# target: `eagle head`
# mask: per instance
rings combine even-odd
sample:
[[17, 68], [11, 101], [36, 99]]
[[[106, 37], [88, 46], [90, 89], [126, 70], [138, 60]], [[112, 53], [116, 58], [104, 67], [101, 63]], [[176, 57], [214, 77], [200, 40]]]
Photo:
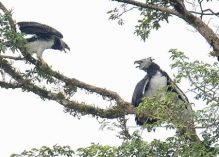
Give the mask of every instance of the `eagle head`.
[[66, 49], [69, 51], [70, 51], [70, 47], [62, 40], [60, 38], [61, 42], [61, 49], [59, 50], [64, 50], [62, 51], [66, 52], [65, 48]]
[[50, 48], [57, 50], [63, 51], [66, 52], [65, 48], [66, 49], [70, 51], [70, 49], [68, 45], [60, 38], [55, 36], [54, 39], [54, 43], [52, 47]]
[[139, 60], [137, 60], [133, 63], [135, 64], [139, 64], [135, 67], [138, 68], [141, 70], [147, 70], [148, 67], [149, 69], [149, 67], [153, 62], [154, 59], [150, 57], [147, 58]]

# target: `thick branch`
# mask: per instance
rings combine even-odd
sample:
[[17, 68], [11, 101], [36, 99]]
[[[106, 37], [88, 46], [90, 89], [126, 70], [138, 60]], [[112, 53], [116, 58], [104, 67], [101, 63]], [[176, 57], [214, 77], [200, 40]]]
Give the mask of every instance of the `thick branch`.
[[[71, 112], [79, 112], [83, 114], [90, 114], [104, 118], [117, 118], [122, 116], [127, 113], [134, 113], [132, 107], [133, 106], [129, 103], [124, 101], [117, 93], [101, 88], [90, 85], [73, 78], [72, 79], [67, 77], [63, 75], [58, 72], [54, 71], [48, 66], [46, 66], [39, 61], [35, 59], [28, 53], [24, 47], [19, 47], [20, 51], [26, 60], [35, 65], [45, 70], [53, 77], [63, 82], [68, 86], [75, 87], [87, 90], [87, 91], [96, 93], [102, 96], [103, 97], [107, 97], [111, 100], [115, 100], [116, 102], [116, 106], [112, 108], [108, 109], [102, 109], [74, 101], [69, 101], [71, 100], [66, 99], [62, 93], [58, 93], [56, 94], [41, 88], [33, 84], [28, 80], [23, 79], [21, 75], [14, 70], [10, 65], [11, 64], [7, 64], [7, 61], [2, 58], [11, 59], [17, 60], [24, 59], [19, 57], [3, 56], [0, 57], [2, 63], [1, 64], [1, 68], [13, 78], [20, 84], [22, 84], [22, 89], [30, 91], [38, 95], [43, 98], [49, 99], [50, 100], [54, 100], [62, 105], [68, 109], [65, 109]], [[11, 27], [13, 28], [14, 23], [10, 23]], [[5, 8], [1, 3], [1, 8]], [[7, 12], [7, 10], [2, 10]]]
[[207, 41], [213, 48], [214, 52], [215, 50], [215, 55], [218, 56], [219, 56], [219, 39], [216, 33], [214, 33], [214, 31], [206, 24], [201, 20], [201, 18], [195, 16], [190, 12], [184, 8], [184, 10], [180, 11], [181, 16], [177, 16], [183, 19], [196, 29]]
[[[91, 115], [100, 117], [105, 118], [109, 118], [109, 119], [121, 117], [128, 112], [128, 114], [135, 113], [132, 109], [130, 104], [126, 103], [123, 101], [115, 106], [111, 108], [107, 109], [103, 109], [82, 103], [77, 102], [75, 101], [71, 101], [65, 98], [64, 94], [60, 93], [52, 93], [52, 92], [45, 89], [39, 87], [35, 85], [28, 80], [23, 79], [23, 77], [17, 72], [15, 70], [7, 61], [1, 58], [0, 60], [1, 68], [7, 73], [14, 79], [18, 82], [19, 86], [23, 88], [24, 89], [32, 92], [36, 94], [45, 99], [53, 100], [59, 103], [65, 107], [66, 107], [69, 112], [78, 112], [84, 114], [91, 114]], [[6, 83], [0, 82], [0, 86], [13, 88], [18, 87], [14, 85], [10, 85]]]
[[11, 89], [9, 88], [14, 89], [20, 88], [23, 86], [21, 84], [9, 83], [1, 81], [0, 82], [0, 87], [7, 89]]
[[203, 22], [200, 18], [195, 16], [184, 7], [183, 1], [179, 0], [171, 0], [170, 3], [173, 7], [176, 10], [174, 10], [164, 7], [157, 5], [148, 4], [134, 0], [112, 0], [115, 1], [130, 4], [143, 8], [147, 8], [156, 10], [174, 15], [182, 19], [187, 22], [192, 26], [206, 39], [208, 43], [212, 46], [215, 53], [214, 55], [219, 56], [219, 39], [218, 37], [210, 27]]
[[43, 66], [43, 68], [50, 74], [57, 79], [62, 81], [67, 85], [65, 86], [70, 86], [74, 87], [75, 86], [79, 88], [87, 90], [87, 91], [96, 93], [102, 96], [103, 97], [107, 97], [111, 99], [116, 101], [117, 105], [121, 105], [126, 104], [127, 106], [127, 110], [131, 110], [129, 109], [133, 107], [132, 106], [130, 103], [126, 102], [115, 92], [102, 88], [91, 85], [78, 80], [74, 78], [69, 78], [63, 75], [58, 72], [53, 70], [49, 67], [48, 66], [44, 66], [43, 65], [40, 61], [36, 60], [30, 55], [27, 53], [25, 49], [20, 49], [22, 53], [27, 60], [33, 64], [37, 66]]
[[114, 1], [125, 3], [130, 4], [143, 8], [147, 8], [152, 9], [163, 12], [178, 16], [179, 16], [178, 12], [174, 10], [164, 7], [157, 5], [149, 4], [141, 2], [134, 0], [111, 0]]
[[[94, 92], [103, 96], [104, 97], [108, 97], [115, 100], [117, 103], [117, 107], [114, 107], [110, 109], [106, 109], [106, 110], [94, 107], [90, 105], [79, 103], [75, 101], [70, 101], [67, 99], [65, 99], [64, 94], [58, 93], [59, 94], [53, 93], [51, 92], [41, 88], [33, 84], [28, 80], [23, 79], [21, 75], [14, 70], [7, 62], [7, 61], [2, 58], [4, 58], [17, 60], [21, 60], [24, 58], [18, 57], [6, 56], [2, 56], [0, 57], [1, 63], [1, 68], [19, 83], [21, 88], [21, 84], [23, 89], [30, 91], [42, 97], [47, 99], [54, 100], [61, 104], [70, 110], [75, 112], [79, 112], [83, 114], [90, 114], [104, 118], [117, 118], [123, 116], [128, 110], [128, 113], [133, 113], [132, 106], [128, 103], [121, 99], [121, 98], [117, 93], [110, 91], [84, 83], [76, 79], [71, 79], [53, 70], [47, 66], [43, 66], [41, 62], [36, 60], [27, 52], [25, 48], [21, 47], [20, 48], [21, 52], [25, 58], [27, 60], [31, 63], [37, 66], [42, 66], [54, 77], [66, 83], [67, 86], [76, 86], [76, 87], [84, 89], [90, 92]], [[17, 86], [3, 82], [1, 82], [1, 86], [4, 88], [17, 88]], [[9, 23], [12, 29], [16, 31], [16, 27], [14, 22], [12, 18], [9, 15]], [[9, 13], [9, 12], [4, 5], [0, 2], [0, 8], [5, 14]], [[127, 110], [125, 109], [124, 105], [127, 105]]]

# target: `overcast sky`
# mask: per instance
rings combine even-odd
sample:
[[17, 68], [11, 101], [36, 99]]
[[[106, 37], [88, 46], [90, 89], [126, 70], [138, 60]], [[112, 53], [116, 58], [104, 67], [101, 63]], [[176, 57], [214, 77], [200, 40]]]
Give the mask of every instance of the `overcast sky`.
[[[153, 31], [149, 39], [145, 42], [141, 41], [140, 38], [133, 34], [138, 15], [133, 12], [124, 16], [125, 22], [125, 26], [119, 26], [116, 21], [109, 21], [106, 12], [119, 4], [108, 0], [81, 0], [75, 1], [64, 0], [60, 1], [48, 0], [39, 0], [35, 1], [25, 0], [3, 0], [2, 3], [9, 9], [13, 9], [13, 16], [16, 21], [37, 21], [51, 26], [63, 33], [65, 41], [72, 50], [68, 53], [51, 50], [47, 50], [43, 56], [44, 60], [55, 69], [70, 77], [76, 78], [87, 83], [112, 90], [116, 92], [127, 101], [131, 100], [132, 93], [137, 82], [144, 76], [144, 72], [137, 70], [133, 64], [135, 60], [149, 57], [153, 57], [163, 70], [167, 71], [172, 76], [172, 71], [169, 66], [170, 62], [168, 50], [172, 48], [176, 48], [183, 51], [193, 59], [197, 59], [213, 61], [209, 59], [207, 53], [210, 48], [206, 42], [199, 34], [194, 32], [186, 23], [181, 21], [176, 18], [171, 18], [169, 25], [164, 23], [159, 31]], [[25, 149], [47, 145], [51, 146], [55, 144], [68, 145], [75, 149], [82, 146], [87, 146], [92, 142], [111, 145], [118, 145], [121, 141], [115, 137], [116, 131], [100, 131], [98, 122], [94, 119], [88, 116], [79, 120], [63, 112], [62, 106], [52, 101], [43, 101], [38, 96], [31, 93], [24, 93], [19, 90], [8, 90], [0, 89], [0, 96], [1, 100], [0, 107], [0, 157], [8, 156], [12, 153], [19, 153]], [[96, 96], [89, 97], [87, 101], [90, 103], [95, 102]], [[179, 86], [185, 91], [189, 88], [180, 84]], [[158, 133], [154, 133], [149, 137], [160, 137]], [[190, 100], [193, 98], [189, 96]]]

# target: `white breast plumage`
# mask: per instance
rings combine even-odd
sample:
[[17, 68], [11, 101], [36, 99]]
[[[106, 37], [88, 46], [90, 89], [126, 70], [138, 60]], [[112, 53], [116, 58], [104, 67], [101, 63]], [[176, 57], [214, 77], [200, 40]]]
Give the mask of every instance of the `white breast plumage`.
[[148, 88], [146, 92], [143, 94], [147, 97], [152, 97], [157, 95], [158, 94], [164, 93], [166, 91], [167, 83], [167, 78], [164, 76], [158, 71], [157, 72], [153, 77], [152, 77], [148, 86]]
[[35, 40], [37, 41], [30, 42], [25, 45], [25, 48], [26, 46], [28, 52], [31, 54], [36, 53], [38, 57], [41, 57], [44, 50], [47, 49], [51, 48], [52, 44], [53, 46], [54, 41], [50, 40], [51, 41], [41, 40]]

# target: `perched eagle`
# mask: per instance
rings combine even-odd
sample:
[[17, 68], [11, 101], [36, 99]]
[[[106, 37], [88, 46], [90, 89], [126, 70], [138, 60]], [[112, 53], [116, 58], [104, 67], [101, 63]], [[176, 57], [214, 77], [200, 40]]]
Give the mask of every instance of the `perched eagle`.
[[[147, 73], [145, 77], [139, 82], [137, 84], [134, 91], [132, 99], [132, 104], [136, 107], [141, 103], [143, 98], [150, 98], [156, 96], [157, 94], [161, 94], [160, 91], [164, 92], [162, 94], [165, 94], [167, 90], [168, 91], [175, 92], [177, 95], [176, 105], [185, 102], [185, 106], [182, 106], [181, 110], [179, 111], [177, 115], [180, 119], [183, 125], [184, 126], [176, 126], [177, 128], [177, 132], [181, 134], [188, 133], [187, 135], [189, 135], [191, 140], [200, 141], [198, 136], [197, 136], [194, 124], [192, 113], [192, 108], [186, 96], [180, 89], [177, 85], [173, 85], [171, 78], [170, 78], [166, 72], [160, 69], [159, 65], [158, 65], [152, 61], [154, 60], [150, 57], [145, 59], [135, 61], [134, 63], [139, 65], [136, 67], [146, 72]], [[136, 116], [136, 123], [139, 125], [143, 125], [144, 123], [148, 123], [148, 124], [156, 122], [159, 119], [154, 119], [150, 117], [146, 117]]]
[[36, 53], [38, 60], [39, 58], [42, 62], [42, 55], [45, 49], [51, 49], [63, 51], [67, 52], [64, 50], [66, 49], [70, 50], [69, 46], [62, 40], [63, 36], [59, 31], [47, 25], [35, 22], [18, 22], [17, 25], [18, 25], [21, 32], [27, 35], [33, 35], [29, 38], [26, 38], [27, 44], [26, 42], [25, 47], [27, 50], [31, 55], [35, 53]]
[[[173, 92], [177, 93], [178, 97], [178, 99], [175, 103], [185, 102], [188, 104], [182, 111], [181, 117], [182, 116], [186, 116], [181, 118], [187, 120], [188, 120], [190, 114], [192, 109], [186, 96], [180, 89], [178, 86], [174, 85], [173, 87], [172, 83], [171, 79], [166, 72], [160, 69], [159, 65], [158, 65], [152, 61], [154, 60], [150, 57], [145, 59], [135, 61], [134, 63], [139, 65], [136, 67], [146, 72], [147, 73], [143, 79], [139, 82], [137, 84], [134, 91], [132, 99], [132, 104], [136, 107], [142, 102], [142, 98], [146, 97], [150, 98], [156, 96], [161, 90], [165, 90], [165, 91], [162, 92], [165, 94], [166, 90]], [[136, 117], [136, 122], [138, 125], [142, 125], [145, 123], [153, 123], [157, 121], [157, 119], [155, 119], [148, 117]]]

